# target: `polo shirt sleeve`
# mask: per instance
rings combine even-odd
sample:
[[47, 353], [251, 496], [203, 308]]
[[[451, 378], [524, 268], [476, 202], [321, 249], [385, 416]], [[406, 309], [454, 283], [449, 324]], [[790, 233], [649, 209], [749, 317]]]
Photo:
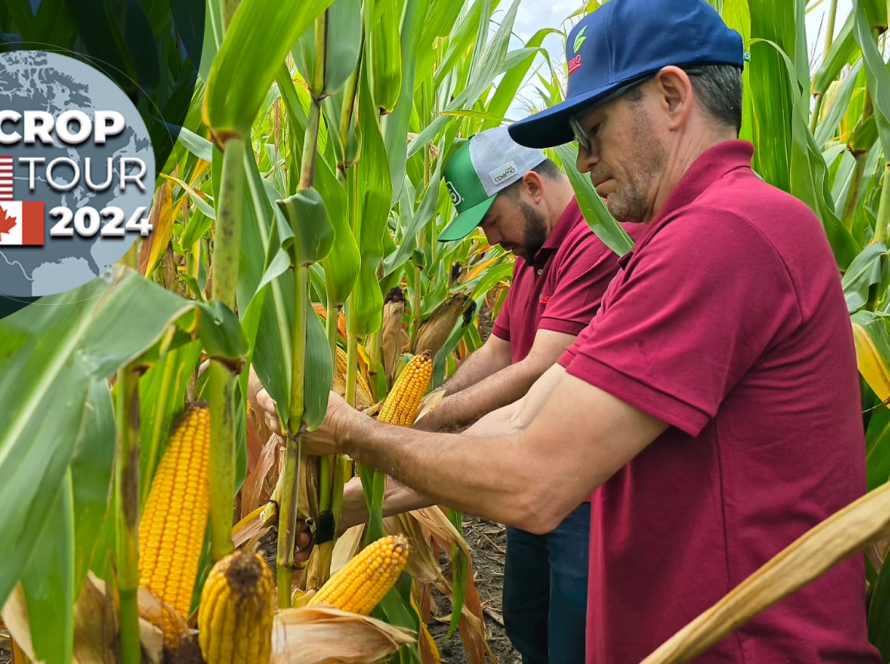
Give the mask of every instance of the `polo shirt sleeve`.
[[695, 437], [717, 413], [720, 403], [784, 329], [802, 319], [793, 283], [777, 250], [753, 225], [729, 212], [698, 210], [695, 217], [682, 217], [664, 226], [628, 264], [622, 282], [611, 291], [602, 311], [559, 361], [568, 373]]
[[605, 245], [593, 232], [588, 229], [583, 233], [579, 233], [573, 240], [573, 244], [564, 255], [559, 264], [554, 266], [555, 274], [554, 287], [537, 328], [550, 330], [576, 336], [589, 325], [600, 306], [604, 293], [618, 269], [618, 256]]
[[[500, 311], [493, 324], [491, 332], [496, 336], [506, 341], [510, 342], [510, 320], [514, 289], [510, 288], [502, 305]], [[515, 278], [515, 270], [514, 272], [514, 280]]]

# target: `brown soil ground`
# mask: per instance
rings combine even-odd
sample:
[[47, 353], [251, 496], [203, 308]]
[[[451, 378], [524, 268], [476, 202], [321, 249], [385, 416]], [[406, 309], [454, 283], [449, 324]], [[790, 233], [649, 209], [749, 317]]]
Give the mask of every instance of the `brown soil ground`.
[[[506, 534], [502, 525], [482, 519], [467, 516], [464, 521], [464, 534], [471, 551], [476, 586], [484, 611], [486, 634], [491, 649], [498, 659], [498, 664], [522, 664], [519, 655], [513, 648], [504, 630], [502, 619], [502, 590]], [[448, 631], [451, 605], [446, 597], [434, 591], [434, 598], [441, 618], [434, 615], [428, 626], [440, 652], [442, 664], [470, 664], [457, 631], [448, 639]], [[444, 565], [446, 575], [450, 577], [450, 567]]]
[[[498, 661], [489, 664], [521, 664], [521, 660], [508, 639], [502, 624], [502, 588], [506, 535], [503, 526], [489, 521], [468, 516], [464, 521], [465, 536], [471, 550], [477, 591], [484, 611], [487, 640]], [[434, 590], [433, 595], [438, 612], [433, 615], [428, 626], [439, 650], [442, 664], [470, 664], [457, 630], [449, 639], [448, 634], [451, 605], [448, 598]], [[9, 644], [0, 635], [0, 664], [9, 664], [12, 654], [3, 647]], [[442, 563], [447, 577], [450, 578], [450, 567], [443, 558]]]

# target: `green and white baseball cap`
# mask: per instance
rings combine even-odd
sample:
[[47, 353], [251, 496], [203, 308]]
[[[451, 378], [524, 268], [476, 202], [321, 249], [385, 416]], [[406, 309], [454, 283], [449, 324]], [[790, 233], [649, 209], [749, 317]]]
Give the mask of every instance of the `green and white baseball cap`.
[[438, 239], [443, 242], [459, 240], [467, 236], [482, 220], [498, 193], [520, 179], [529, 171], [547, 158], [541, 150], [521, 146], [510, 137], [507, 127], [497, 127], [480, 133], [465, 141], [451, 157], [444, 169], [444, 179], [453, 203], [458, 213], [454, 220], [443, 230]]

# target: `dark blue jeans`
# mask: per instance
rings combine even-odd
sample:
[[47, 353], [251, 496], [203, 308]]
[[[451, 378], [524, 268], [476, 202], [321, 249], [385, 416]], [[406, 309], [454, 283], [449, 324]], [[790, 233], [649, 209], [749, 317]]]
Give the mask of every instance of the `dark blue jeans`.
[[544, 535], [536, 535], [508, 526], [503, 592], [503, 617], [507, 634], [516, 650], [521, 654], [523, 664], [583, 664], [585, 660], [585, 646], [590, 512], [590, 503], [583, 503], [554, 530]]

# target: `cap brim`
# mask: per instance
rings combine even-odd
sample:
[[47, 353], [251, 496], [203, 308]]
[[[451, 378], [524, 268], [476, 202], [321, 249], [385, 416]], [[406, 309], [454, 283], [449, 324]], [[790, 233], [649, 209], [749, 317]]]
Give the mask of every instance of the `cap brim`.
[[575, 139], [568, 121], [570, 116], [586, 106], [596, 103], [598, 99], [605, 97], [613, 90], [619, 87], [620, 83], [614, 83], [607, 86], [592, 90], [568, 99], [556, 105], [509, 125], [508, 131], [512, 139], [519, 144], [527, 147], [541, 149], [548, 148], [568, 143]]
[[460, 213], [442, 232], [437, 239], [442, 242], [460, 240], [464, 238], [472, 232], [479, 224], [493, 203], [497, 195], [495, 195]]

